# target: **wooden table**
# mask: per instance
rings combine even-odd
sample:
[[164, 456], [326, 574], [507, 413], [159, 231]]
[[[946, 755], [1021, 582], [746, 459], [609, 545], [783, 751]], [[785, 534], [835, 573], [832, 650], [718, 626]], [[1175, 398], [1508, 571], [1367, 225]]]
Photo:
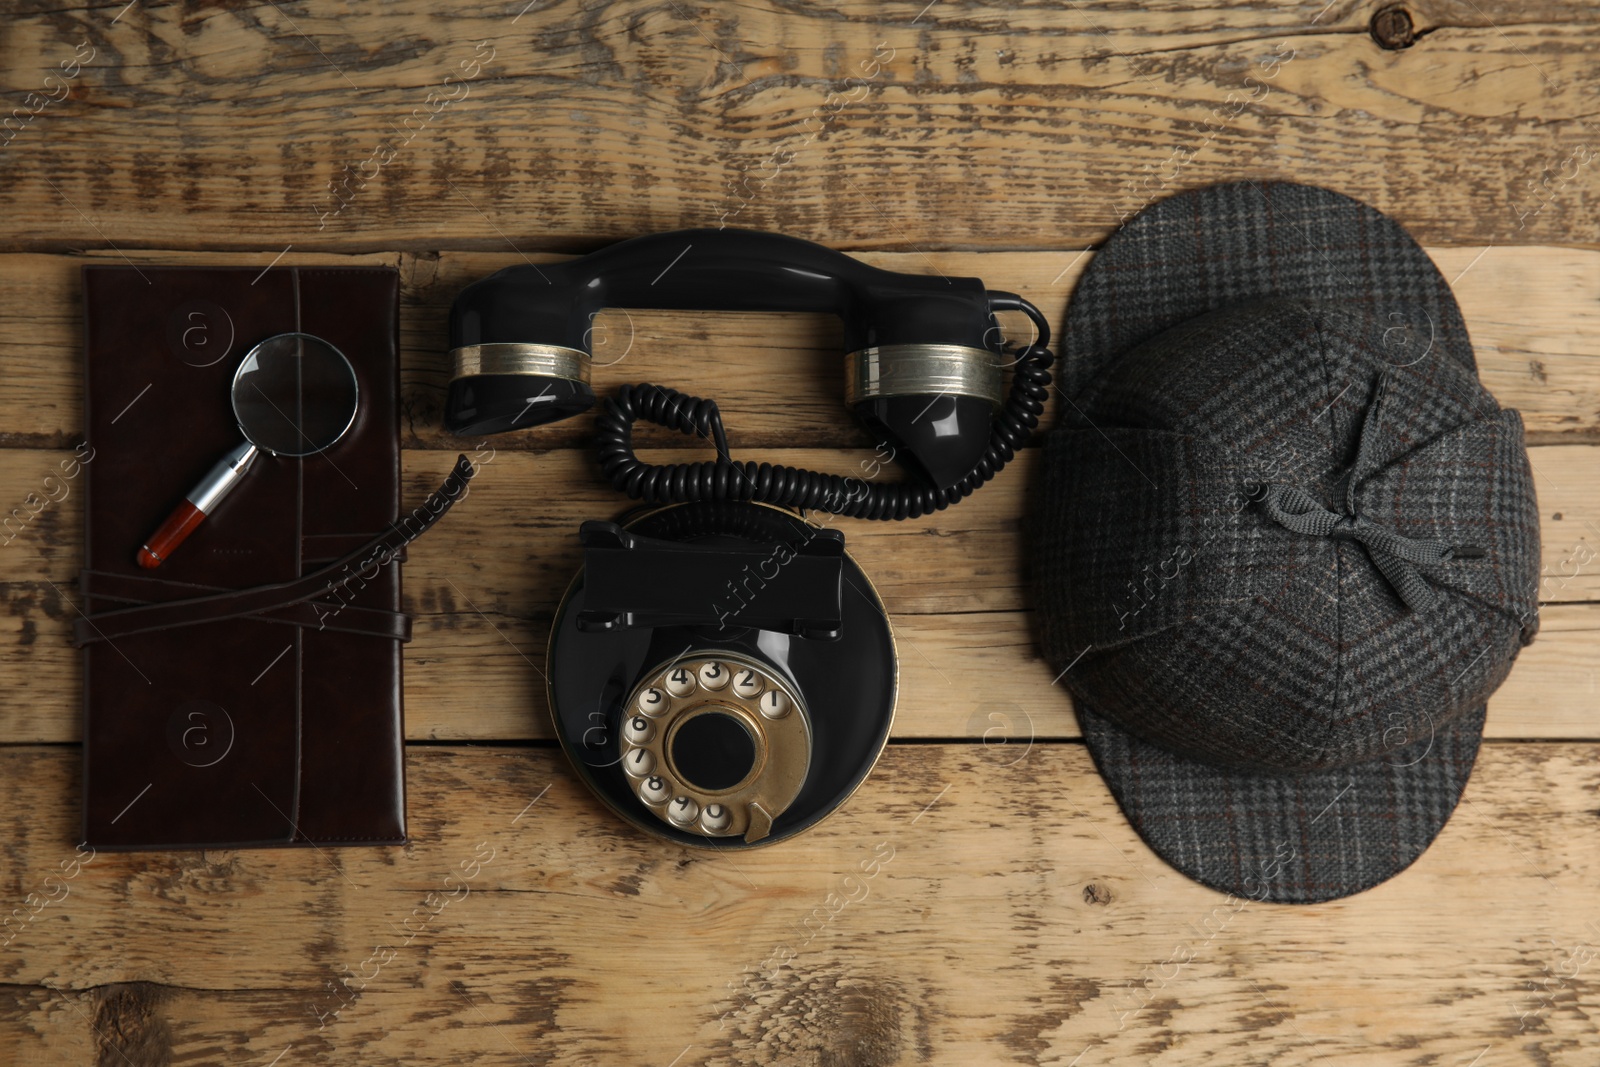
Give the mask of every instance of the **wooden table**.
[[[82, 436], [78, 268], [84, 263], [391, 263], [402, 272], [406, 499], [419, 500], [463, 445], [441, 430], [446, 307], [463, 284], [503, 265], [589, 250], [625, 236], [721, 222], [808, 237], [896, 269], [970, 275], [1031, 297], [1059, 323], [1076, 276], [1121, 219], [1167, 191], [1244, 177], [1315, 181], [1362, 198], [1410, 227], [1456, 287], [1490, 390], [1525, 417], [1544, 525], [1543, 630], [1491, 704], [1487, 740], [1458, 813], [1414, 868], [1364, 895], [1321, 906], [1233, 905], [1163, 865], [1127, 826], [1081, 744], [1069, 702], [1034, 648], [1021, 535], [1037, 450], [966, 504], [918, 522], [836, 524], [888, 603], [901, 645], [902, 694], [893, 743], [860, 792], [830, 822], [792, 843], [727, 859], [655, 843], [608, 815], [574, 778], [553, 742], [538, 676], [551, 611], [577, 564], [576, 525], [622, 506], [596, 474], [587, 419], [501, 438], [467, 505], [415, 548], [404, 582], [418, 632], [405, 657], [411, 843], [404, 848], [99, 854], [0, 951], [0, 1064], [1047, 1064], [1594, 1065], [1600, 1055], [1600, 668], [1600, 243], [1598, 20], [1578, 3], [1420, 0], [1375, 21], [1375, 3], [874, 2], [525, 0], [459, 7], [412, 0], [67, 4], [20, 0], [0, 31], [9, 141], [1, 152], [0, 512], [22, 505]], [[0, 717], [0, 903], [21, 909], [76, 843], [81, 788], [79, 655], [67, 646], [84, 518], [70, 494], [1, 550], [4, 710]], [[598, 390], [647, 379], [720, 400], [736, 453], [847, 472], [868, 452], [840, 406], [837, 325], [818, 317], [637, 313], [602, 317], [619, 362], [596, 372]], [[476, 882], [407, 941], [396, 930], [471, 857], [491, 855]]]

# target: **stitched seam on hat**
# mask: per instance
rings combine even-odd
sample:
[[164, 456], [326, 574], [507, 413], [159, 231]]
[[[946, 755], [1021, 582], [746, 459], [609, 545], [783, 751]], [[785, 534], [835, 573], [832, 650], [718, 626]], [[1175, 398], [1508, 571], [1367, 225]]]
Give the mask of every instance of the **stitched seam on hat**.
[[[1262, 763], [1217, 763], [1215, 754], [1194, 746], [1177, 744], [1147, 724], [1140, 726], [1126, 724], [1106, 711], [1100, 710], [1093, 713], [1108, 722], [1123, 736], [1164, 750], [1182, 757], [1229, 770], [1275, 775], [1319, 771], [1317, 767], [1290, 768]], [[1244, 600], [1220, 606], [1216, 609], [1190, 618], [1187, 622], [1239, 609], [1260, 610], [1270, 614], [1274, 613], [1273, 605], [1258, 595]], [[1096, 694], [1081, 692], [1081, 680], [1068, 677], [1062, 682], [1076, 705], [1102, 709], [1106, 706]], [[1263, 716], [1250, 716], [1253, 722], [1259, 721], [1261, 730], [1270, 733], [1274, 741], [1287, 740], [1285, 732], [1270, 725]], [[1179, 622], [1152, 633], [1159, 634], [1169, 630], [1181, 630], [1186, 624]]]
[[[1109, 643], [1095, 643], [1090, 650], [1091, 654], [1096, 653], [1118, 651], [1173, 630], [1187, 626], [1196, 620], [1208, 618], [1260, 598], [1251, 593], [1209, 609], [1180, 619], [1163, 626]], [[1070, 685], [1064, 681], [1068, 686], [1071, 693]]]
[[1526, 625], [1526, 620], [1519, 614], [1502, 605], [1496, 604], [1473, 592], [1448, 583], [1446, 579], [1434, 580], [1434, 572], [1427, 572], [1430, 581], [1444, 594], [1476, 604], [1484, 608], [1492, 615], [1497, 615], [1512, 623], [1520, 632]]
[[[1406, 365], [1387, 369], [1391, 376], [1402, 376], [1423, 381], [1424, 387], [1445, 396], [1468, 412], [1464, 417], [1424, 439], [1406, 439], [1404, 434], [1410, 431], [1417, 413], [1413, 410], [1403, 410], [1402, 438], [1410, 441], [1404, 451], [1387, 459], [1380, 465], [1370, 470], [1353, 472], [1351, 489], [1355, 490], [1364, 482], [1392, 466], [1405, 460], [1414, 453], [1430, 446], [1445, 436], [1457, 432], [1477, 422], [1494, 420], [1505, 410], [1475, 376], [1465, 384], [1470, 395], [1464, 395], [1439, 380], [1440, 372], [1436, 369], [1447, 364], [1429, 362], [1430, 372], [1425, 376], [1419, 371]], [[1363, 349], [1370, 340], [1357, 327], [1357, 322], [1365, 322], [1368, 329], [1379, 328], [1370, 318], [1357, 315], [1354, 320], [1340, 321], [1337, 317], [1320, 320], [1319, 325], [1325, 326], [1328, 336], [1339, 338], [1352, 348]]]
[[[1335, 599], [1334, 680], [1333, 695], [1329, 705], [1318, 760], [1322, 764], [1326, 764], [1340, 710], [1340, 695], [1342, 690], [1344, 669], [1343, 604], [1345, 590], [1343, 556], [1340, 541], [1331, 545], [1335, 569]], [[1327, 339], [1328, 335], [1322, 315], [1314, 313], [1320, 360], [1327, 395], [1333, 394]], [[1337, 423], [1338, 415], [1334, 408], [1339, 398], [1337, 394], [1329, 404], [1327, 434], [1331, 450], [1338, 447]]]

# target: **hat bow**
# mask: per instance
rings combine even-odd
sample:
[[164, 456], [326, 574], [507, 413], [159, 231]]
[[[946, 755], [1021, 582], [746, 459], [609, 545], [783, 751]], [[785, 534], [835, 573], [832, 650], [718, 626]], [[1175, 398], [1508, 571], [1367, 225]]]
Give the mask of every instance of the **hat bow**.
[[1358, 541], [1363, 546], [1373, 563], [1411, 611], [1426, 611], [1437, 601], [1438, 592], [1417, 568], [1458, 559], [1483, 558], [1485, 550], [1472, 546], [1451, 545], [1438, 539], [1410, 538], [1360, 515], [1356, 507], [1356, 486], [1365, 475], [1381, 434], [1383, 400], [1388, 376], [1382, 377], [1364, 420], [1357, 459], [1348, 482], [1345, 514], [1340, 514], [1322, 505], [1311, 493], [1298, 485], [1269, 485], [1262, 501], [1267, 515], [1281, 526], [1300, 534]]

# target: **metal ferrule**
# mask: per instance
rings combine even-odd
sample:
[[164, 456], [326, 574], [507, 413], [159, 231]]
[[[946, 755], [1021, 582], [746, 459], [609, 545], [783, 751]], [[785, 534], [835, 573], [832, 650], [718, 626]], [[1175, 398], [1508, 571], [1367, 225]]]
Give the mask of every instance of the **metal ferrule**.
[[1002, 360], [999, 355], [986, 349], [960, 345], [927, 343], [873, 346], [846, 355], [846, 402], [850, 404], [881, 397], [908, 395], [929, 396], [956, 395], [979, 397], [999, 409], [1004, 403], [1004, 380]]
[[258, 447], [247, 442], [238, 446], [216, 464], [202, 481], [187, 497], [190, 503], [202, 513], [209, 515], [229, 492], [237, 485], [253, 464], [258, 454]]
[[451, 353], [454, 365], [453, 379], [479, 375], [532, 375], [561, 378], [586, 383], [590, 381], [590, 356], [582, 351], [556, 345], [525, 343], [490, 343], [454, 348]]

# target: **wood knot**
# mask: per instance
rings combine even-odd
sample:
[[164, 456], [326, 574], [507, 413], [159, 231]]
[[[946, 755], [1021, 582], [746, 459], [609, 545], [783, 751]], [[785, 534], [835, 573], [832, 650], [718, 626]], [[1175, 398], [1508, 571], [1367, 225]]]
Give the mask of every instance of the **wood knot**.
[[1389, 50], [1397, 50], [1409, 48], [1417, 38], [1411, 16], [1404, 6], [1399, 4], [1392, 4], [1382, 8], [1375, 13], [1370, 24], [1370, 33], [1375, 42], [1382, 48]]
[[94, 991], [95, 1009], [92, 1025], [97, 1039], [96, 1062], [100, 1064], [170, 1064], [173, 1056], [172, 1036], [161, 1006], [168, 993], [163, 986], [146, 982], [105, 984]]
[[1086, 904], [1105, 906], [1111, 902], [1112, 894], [1109, 887], [1094, 883], [1088, 883], [1083, 890], [1083, 899]]

